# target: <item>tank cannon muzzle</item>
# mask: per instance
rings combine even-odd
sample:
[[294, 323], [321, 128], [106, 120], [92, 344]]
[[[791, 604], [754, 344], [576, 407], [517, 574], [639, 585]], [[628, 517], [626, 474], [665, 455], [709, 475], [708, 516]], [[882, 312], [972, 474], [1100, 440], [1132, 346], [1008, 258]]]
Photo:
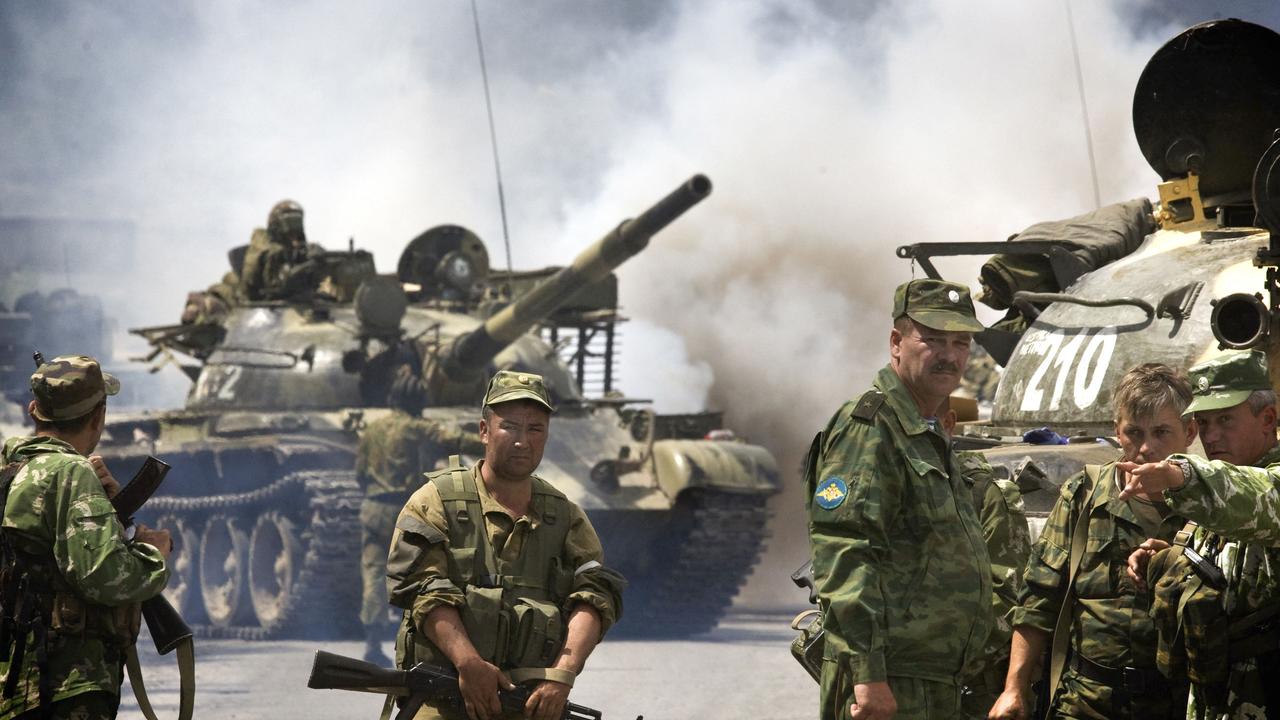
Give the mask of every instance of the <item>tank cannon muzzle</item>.
[[438, 367], [447, 382], [473, 382], [500, 351], [572, 299], [579, 290], [603, 279], [624, 262], [644, 249], [654, 235], [710, 194], [713, 183], [704, 175], [699, 174], [692, 177], [637, 217], [626, 220], [577, 256], [571, 265], [562, 269], [488, 319], [483, 326], [457, 339], [440, 358]]

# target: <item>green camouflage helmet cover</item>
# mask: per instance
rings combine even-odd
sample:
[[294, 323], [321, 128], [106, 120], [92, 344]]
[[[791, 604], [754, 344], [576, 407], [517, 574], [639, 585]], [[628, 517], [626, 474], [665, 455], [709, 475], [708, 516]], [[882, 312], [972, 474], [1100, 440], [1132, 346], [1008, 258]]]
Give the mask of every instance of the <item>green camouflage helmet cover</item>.
[[1268, 371], [1268, 365], [1265, 353], [1258, 350], [1246, 350], [1226, 353], [1192, 367], [1188, 373], [1193, 395], [1192, 401], [1183, 412], [1184, 416], [1192, 412], [1226, 409], [1245, 402], [1254, 391], [1272, 389]]
[[981, 331], [984, 327], [978, 322], [968, 288], [964, 284], [932, 279], [915, 279], [902, 284], [894, 292], [893, 319], [896, 320], [904, 315], [929, 328], [942, 331], [971, 332]]
[[489, 385], [482, 405], [486, 407], [522, 399], [532, 400], [546, 408], [548, 412], [555, 412], [542, 376], [531, 373], [502, 370], [495, 374]]
[[41, 365], [30, 378], [30, 384], [35, 400], [34, 417], [43, 422], [70, 420], [81, 417], [93, 410], [105, 397], [119, 393], [120, 384], [114, 376], [103, 372], [97, 360], [86, 355], [63, 355]]

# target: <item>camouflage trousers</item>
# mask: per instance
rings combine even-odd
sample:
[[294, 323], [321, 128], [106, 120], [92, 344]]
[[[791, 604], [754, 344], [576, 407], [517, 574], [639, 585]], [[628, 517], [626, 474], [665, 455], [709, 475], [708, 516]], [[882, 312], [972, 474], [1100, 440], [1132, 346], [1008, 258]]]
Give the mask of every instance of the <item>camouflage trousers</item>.
[[[957, 685], [914, 678], [890, 676], [888, 680], [889, 687], [894, 696], [898, 709], [894, 720], [964, 720], [961, 708], [961, 688]], [[822, 696], [821, 720], [850, 720], [850, 707], [853, 697], [853, 687], [843, 688], [832, 696], [824, 685]]]
[[1174, 688], [1133, 697], [1123, 689], [1116, 689], [1080, 675], [1073, 669], [1069, 668], [1064, 671], [1049, 717], [1056, 719], [1119, 720], [1170, 720], [1183, 717], [1186, 699], [1186, 687]]
[[1003, 690], [1008, 666], [1008, 657], [1006, 656], [992, 667], [974, 676], [966, 678], [963, 683], [965, 687], [961, 697], [962, 716], [971, 720], [985, 720], [990, 710]]
[[1274, 720], [1280, 717], [1280, 712], [1272, 713], [1268, 704], [1267, 685], [1277, 683], [1277, 678], [1269, 676], [1258, 668], [1256, 657], [1232, 664], [1228, 678], [1227, 708], [1214, 711], [1198, 708], [1196, 688], [1192, 688], [1186, 716], [1189, 720]]
[[[50, 707], [52, 720], [114, 720], [117, 716], [120, 699], [118, 695], [106, 692], [97, 691], [84, 693], [53, 703]], [[39, 710], [35, 708], [19, 715], [13, 720], [36, 720], [42, 717]]]
[[374, 498], [367, 498], [362, 502], [359, 518], [362, 528], [362, 540], [361, 563], [363, 588], [360, 620], [367, 627], [388, 624], [388, 600], [386, 588], [386, 562], [396, 521], [407, 497], [395, 495], [385, 495]]

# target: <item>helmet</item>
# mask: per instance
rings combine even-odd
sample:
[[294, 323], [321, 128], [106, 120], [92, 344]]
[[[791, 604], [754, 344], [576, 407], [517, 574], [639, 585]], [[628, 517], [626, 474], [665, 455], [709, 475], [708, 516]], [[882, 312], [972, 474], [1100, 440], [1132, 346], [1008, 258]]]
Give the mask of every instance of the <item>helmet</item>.
[[273, 241], [282, 244], [289, 244], [289, 240], [295, 236], [301, 244], [305, 244], [305, 233], [303, 227], [303, 209], [296, 201], [286, 199], [275, 204], [269, 213], [267, 226], [268, 234]]

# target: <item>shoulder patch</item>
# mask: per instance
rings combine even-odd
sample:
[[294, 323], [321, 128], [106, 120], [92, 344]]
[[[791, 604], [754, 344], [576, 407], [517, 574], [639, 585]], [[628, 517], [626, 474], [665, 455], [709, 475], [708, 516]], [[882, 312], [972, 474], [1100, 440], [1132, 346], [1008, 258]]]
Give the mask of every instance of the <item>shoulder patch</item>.
[[816, 489], [814, 497], [817, 504], [823, 509], [832, 510], [842, 505], [848, 495], [848, 486], [841, 478], [833, 476], [821, 482]]
[[440, 530], [416, 517], [403, 513], [397, 520], [396, 527], [406, 534], [417, 536], [423, 539], [429, 544], [438, 544], [448, 539]]
[[852, 414], [853, 417], [868, 423], [873, 422], [876, 414], [885, 401], [885, 395], [879, 391], [873, 389], [863, 394], [858, 401]]

